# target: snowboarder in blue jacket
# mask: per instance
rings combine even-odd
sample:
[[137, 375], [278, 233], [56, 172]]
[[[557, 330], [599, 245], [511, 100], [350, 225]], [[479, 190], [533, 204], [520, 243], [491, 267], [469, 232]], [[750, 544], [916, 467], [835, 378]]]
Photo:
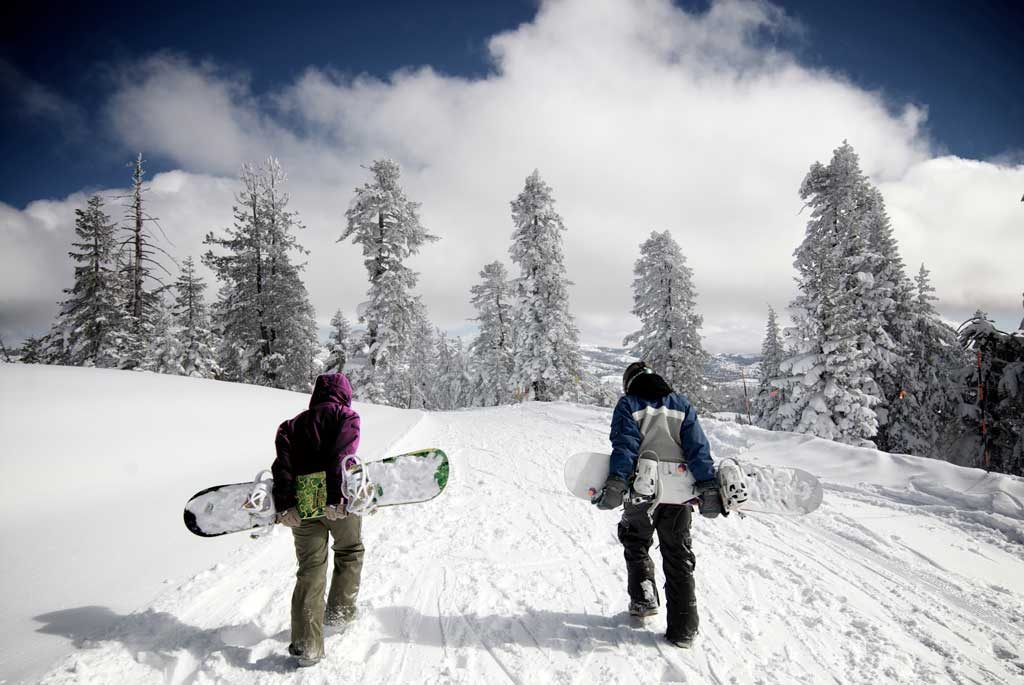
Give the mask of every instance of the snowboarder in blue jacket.
[[666, 639], [679, 647], [689, 646], [698, 632], [699, 618], [696, 604], [694, 578], [695, 559], [690, 532], [692, 512], [691, 505], [660, 503], [651, 514], [652, 498], [635, 495], [631, 488], [640, 455], [662, 462], [680, 463], [695, 477], [702, 515], [712, 517], [724, 512], [708, 441], [699, 423], [696, 411], [685, 396], [674, 391], [665, 380], [642, 362], [634, 362], [627, 367], [623, 376], [623, 394], [613, 412], [610, 437], [612, 448], [609, 474], [603, 489], [593, 500], [600, 509], [613, 509], [623, 505], [624, 511], [618, 526], [618, 537], [623, 546], [627, 570], [630, 615], [644, 617], [658, 613], [660, 600], [655, 583], [654, 565], [648, 553], [657, 530], [666, 578], [667, 622]]

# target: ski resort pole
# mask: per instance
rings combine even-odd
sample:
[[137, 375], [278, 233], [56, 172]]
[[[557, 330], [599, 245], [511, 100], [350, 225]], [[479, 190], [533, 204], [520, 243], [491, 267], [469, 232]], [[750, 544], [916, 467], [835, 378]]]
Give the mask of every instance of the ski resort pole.
[[746, 409], [748, 417], [748, 425], [752, 425], [751, 413], [749, 400], [747, 390], [744, 369], [741, 367], [740, 369], [744, 395]]

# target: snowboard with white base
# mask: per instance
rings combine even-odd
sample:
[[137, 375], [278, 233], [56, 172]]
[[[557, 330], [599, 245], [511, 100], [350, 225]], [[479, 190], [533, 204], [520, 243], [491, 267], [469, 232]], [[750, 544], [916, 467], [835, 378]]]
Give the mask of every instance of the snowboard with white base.
[[[574, 496], [590, 500], [601, 491], [609, 474], [610, 454], [597, 452], [582, 452], [570, 456], [564, 465], [563, 470], [565, 485]], [[665, 502], [681, 503], [696, 501], [695, 481], [683, 463], [659, 462], [652, 465], [656, 473], [650, 473], [649, 478], [655, 482], [653, 486], [661, 495], [661, 500]], [[644, 494], [657, 495], [656, 491]]]
[[[820, 506], [823, 496], [823, 487], [819, 479], [809, 472], [793, 467], [772, 466], [726, 458], [716, 464], [724, 505], [728, 511], [798, 515], [808, 514]], [[566, 487], [575, 497], [590, 500], [600, 492], [609, 474], [610, 454], [598, 452], [582, 452], [570, 456], [564, 464], [563, 474]], [[694, 479], [682, 463], [659, 462], [656, 491], [650, 497], [663, 503], [697, 503]]]
[[[380, 507], [426, 502], [438, 496], [445, 489], [449, 474], [449, 463], [445, 453], [438, 449], [426, 449], [401, 454], [378, 461], [368, 462], [352, 459], [346, 470], [346, 482], [342, 485], [348, 504], [348, 513], [358, 515], [369, 513]], [[185, 504], [184, 523], [191, 532], [202, 537], [211, 537], [273, 525], [278, 517], [272, 496], [273, 480], [262, 476], [270, 472], [261, 472], [254, 481], [213, 486], [197, 493]], [[326, 503], [326, 475], [321, 472], [298, 477], [297, 482], [297, 509], [304, 520], [323, 516]]]
[[[743, 513], [762, 513], [792, 515], [804, 515], [815, 511], [822, 503], [824, 492], [823, 485], [816, 476], [799, 468], [768, 465], [730, 459], [723, 461], [719, 468], [719, 479], [722, 484], [723, 502], [727, 510]], [[732, 506], [728, 498], [733, 495], [727, 491], [728, 479], [723, 477], [723, 471], [729, 468], [730, 462], [735, 464], [742, 472], [747, 491], [747, 500]]]

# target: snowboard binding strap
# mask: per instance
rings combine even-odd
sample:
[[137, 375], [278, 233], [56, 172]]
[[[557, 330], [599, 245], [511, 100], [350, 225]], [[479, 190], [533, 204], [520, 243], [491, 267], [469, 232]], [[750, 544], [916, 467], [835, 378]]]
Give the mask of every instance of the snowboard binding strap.
[[242, 506], [244, 510], [255, 513], [263, 512], [271, 507], [266, 503], [270, 493], [270, 483], [264, 478], [272, 476], [271, 471], [267, 470], [261, 470], [255, 477], [252, 491], [250, 492]]
[[364, 464], [360, 458], [355, 455], [349, 455], [344, 458], [341, 487], [347, 513], [359, 516], [365, 516], [374, 513], [377, 508], [377, 487], [375, 483], [371, 482]]
[[732, 458], [728, 458], [719, 463], [717, 474], [722, 502], [726, 511], [730, 512], [742, 509], [750, 499], [750, 491], [745, 474], [738, 461]]

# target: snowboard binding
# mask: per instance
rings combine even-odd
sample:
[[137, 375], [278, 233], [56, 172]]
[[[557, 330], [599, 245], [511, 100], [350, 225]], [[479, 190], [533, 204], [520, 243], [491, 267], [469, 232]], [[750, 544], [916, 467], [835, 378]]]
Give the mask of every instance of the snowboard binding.
[[747, 503], [750, 497], [750, 491], [745, 474], [736, 459], [728, 458], [719, 463], [717, 473], [721, 497], [724, 508], [728, 512], [739, 510]]
[[361, 459], [355, 455], [350, 455], [344, 458], [341, 489], [347, 513], [359, 516], [372, 515], [377, 509], [378, 486], [369, 479], [367, 471]]
[[253, 488], [242, 505], [242, 509], [252, 513], [268, 513], [273, 506], [273, 502], [270, 491], [272, 474], [270, 470], [261, 470], [254, 479]]

